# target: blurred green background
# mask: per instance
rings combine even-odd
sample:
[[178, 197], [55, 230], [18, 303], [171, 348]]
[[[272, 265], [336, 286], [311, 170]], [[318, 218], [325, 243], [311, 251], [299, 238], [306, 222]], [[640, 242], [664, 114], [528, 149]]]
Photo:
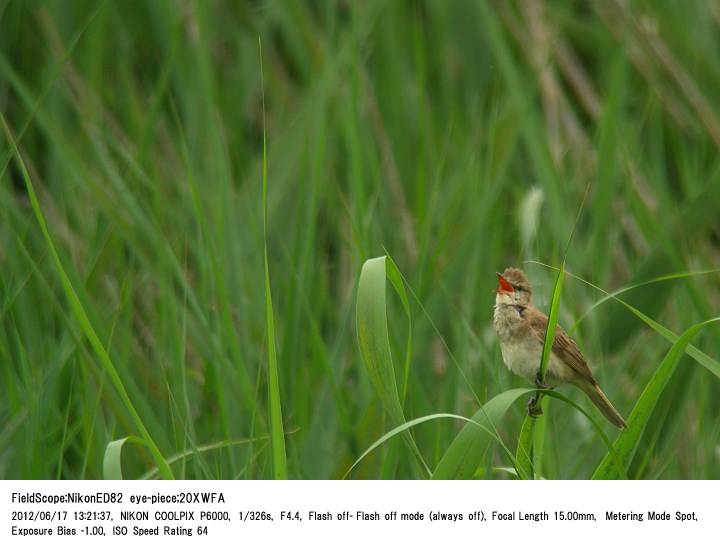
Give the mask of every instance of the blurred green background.
[[[339, 478], [371, 443], [394, 426], [384, 414], [360, 359], [355, 329], [355, 298], [360, 267], [369, 258], [390, 252], [413, 290], [413, 351], [405, 409], [407, 419], [441, 411], [471, 416], [486, 399], [511, 387], [526, 386], [503, 366], [491, 321], [497, 270], [522, 265], [536, 284], [536, 304], [547, 312], [554, 273], [525, 259], [559, 265], [586, 187], [592, 185], [567, 258], [567, 270], [609, 291], [667, 274], [720, 269], [720, 10], [715, 2], [535, 1], [168, 1], [88, 2], [0, 0], [0, 109], [26, 163], [62, 265], [138, 414], [179, 478], [267, 478], [273, 476], [268, 414], [266, 313], [263, 286], [263, 106], [258, 39], [262, 41], [268, 153], [268, 248], [288, 470], [290, 478]], [[100, 478], [106, 444], [139, 432], [72, 309], [5, 131], [0, 144], [0, 478]], [[629, 475], [640, 478], [712, 478], [720, 476], [720, 380], [685, 355], [647, 426]], [[626, 417], [670, 345], [618, 304], [607, 302], [592, 310], [573, 331], [603, 389]], [[623, 297], [675, 333], [718, 313], [720, 277], [712, 273], [640, 286]], [[542, 475], [551, 478], [588, 478], [606, 451], [587, 421], [572, 408], [554, 401], [548, 412]], [[371, 454], [351, 473], [354, 478], [411, 478], [419, 475], [411, 453], [398, 437]], [[570, 277], [564, 285], [559, 322], [568, 330], [603, 294]], [[462, 425], [441, 419], [416, 428], [418, 446], [430, 465], [436, 463]], [[400, 365], [408, 326], [400, 301], [389, 297], [391, 342]], [[150, 452], [132, 445], [123, 456], [126, 477], [139, 477], [154, 466]], [[519, 402], [497, 429], [512, 449], [526, 411]], [[693, 343], [716, 360], [720, 355], [720, 328], [710, 325]], [[494, 447], [477, 475], [505, 479], [506, 458]], [[562, 391], [589, 411], [592, 405], [578, 390]]]

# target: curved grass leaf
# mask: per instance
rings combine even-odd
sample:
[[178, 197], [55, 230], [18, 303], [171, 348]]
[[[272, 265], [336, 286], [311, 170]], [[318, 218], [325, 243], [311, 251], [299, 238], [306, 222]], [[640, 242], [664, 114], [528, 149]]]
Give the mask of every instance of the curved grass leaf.
[[100, 364], [110, 379], [121, 400], [128, 411], [141, 435], [144, 442], [148, 447], [154, 459], [163, 479], [174, 479], [172, 471], [165, 460], [159, 448], [150, 434], [136, 409], [114, 364], [98, 335], [62, 263], [49, 231], [46, 220], [41, 208], [31, 179], [24, 161], [19, 151], [15, 140], [4, 116], [0, 112], [0, 120], [9, 143], [15, 156], [16, 162], [25, 184], [31, 206], [47, 244], [69, 304], [84, 334], [98, 358]]
[[626, 292], [651, 284], [679, 279], [703, 275], [720, 273], [720, 270], [714, 270], [709, 270], [690, 272], [674, 273], [660, 276], [638, 283], [629, 285], [609, 293], [594, 303], [580, 315], [572, 326], [568, 331], [571, 335], [582, 321], [596, 308], [602, 304]]
[[[660, 335], [673, 344], [679, 340], [679, 336], [667, 328], [657, 322], [636, 308], [612, 294], [588, 281], [578, 276], [566, 271], [567, 275], [572, 277], [601, 292], [610, 298], [624, 306]], [[709, 356], [691, 344], [688, 344], [684, 349], [684, 351], [716, 376], [720, 378], [720, 363]], [[556, 270], [558, 268], [538, 261], [527, 261], [526, 263], [536, 264], [551, 269]]]
[[[678, 342], [682, 336], [678, 336], [673, 332], [663, 326], [632, 306], [620, 300], [617, 300], [627, 307], [643, 321], [670, 342], [674, 344]], [[692, 345], [690, 343], [682, 349], [693, 358], [716, 376], [720, 378], [720, 363], [709, 356]]]
[[[360, 353], [372, 384], [392, 422], [398, 426], [406, 422], [397, 386], [390, 345], [387, 318], [386, 289], [386, 278], [390, 280], [405, 307], [408, 299], [404, 297], [404, 289], [399, 276], [395, 276], [397, 269], [387, 256], [382, 256], [365, 261], [362, 268], [358, 285], [356, 308], [357, 333]], [[425, 469], [430, 474], [429, 470], [409, 430], [405, 429], [401, 431], [404, 439]], [[409, 365], [409, 357], [405, 356], [405, 363]]]
[[403, 369], [403, 384], [401, 390], [401, 403], [405, 402], [409, 377], [410, 361], [412, 354], [412, 317], [410, 312], [410, 308], [401, 273], [390, 256], [388, 254], [386, 262], [386, 274], [400, 299], [408, 321], [408, 331], [404, 364]]
[[122, 451], [125, 443], [129, 443], [146, 446], [146, 442], [141, 438], [134, 436], [129, 436], [117, 440], [111, 441], [106, 447], [103, 460], [103, 478], [106, 480], [123, 480], [121, 459], [122, 455]]
[[[518, 440], [515, 461], [519, 477], [525, 479], [534, 479], [543, 478], [540, 472], [541, 444], [543, 437], [543, 433], [538, 434], [538, 431], [544, 430], [544, 426], [536, 419], [530, 416], [525, 417]], [[616, 469], [619, 478], [627, 478], [627, 474], [620, 461], [619, 457], [613, 448], [612, 444], [605, 434], [602, 427], [586, 410], [564, 395], [555, 391], [543, 391], [550, 397], [560, 400], [573, 407], [586, 417], [591, 423], [605, 445]], [[548, 417], [544, 414], [540, 419]]]
[[[402, 292], [399, 296], [404, 306], [407, 306], [406, 312], [410, 322], [409, 303], [406, 304], [404, 296], [406, 287], [442, 345], [450, 360], [457, 370], [458, 373], [466, 385], [466, 389], [471, 393], [474, 400], [479, 407], [482, 403], [465, 372], [447, 343], [443, 335], [421, 301], [413, 290], [412, 286], [408, 282], [402, 274], [397, 268], [392, 258], [385, 248], [383, 248], [392, 267], [388, 272], [388, 277], [392, 280], [397, 274], [397, 282], [401, 283], [392, 282], [397, 289], [402, 288]], [[409, 339], [411, 334], [409, 331]]]
[[[198, 455], [210, 451], [248, 444], [253, 444], [262, 441], [267, 441], [269, 437], [267, 434], [262, 436], [237, 440], [221, 441], [204, 445], [188, 450], [176, 454], [167, 458], [167, 462], [171, 465], [180, 460]], [[152, 479], [159, 473], [156, 467], [149, 470], [138, 479], [141, 480], [147, 480]], [[293, 434], [289, 430], [287, 434]]]
[[465, 425], [452, 442], [443, 455], [432, 476], [433, 479], [467, 479], [472, 477], [480, 464], [492, 440], [488, 433], [497, 433], [495, 426], [499, 423], [510, 408], [519, 398], [535, 393], [535, 389], [518, 388], [506, 391], [494, 397], [481, 407], [471, 418], [472, 422]]
[[621, 462], [619, 454], [615, 451], [614, 447], [605, 433], [601, 424], [592, 417], [586, 410], [566, 396], [553, 390], [548, 390], [544, 393], [551, 397], [566, 403], [578, 410], [593, 426], [608, 450], [608, 453], [617, 474], [622, 479], [628, 479], [626, 469]]
[[[455, 419], [464, 421], [480, 429], [488, 436], [501, 444], [512, 461], [512, 456], [505, 446], [501, 438], [495, 433], [491, 431], [484, 425], [469, 418], [455, 414], [447, 413], [435, 413], [408, 421], [394, 428], [386, 433], [369, 446], [352, 465], [342, 478], [346, 478], [350, 473], [364, 458], [381, 445], [390, 439], [399, 434], [406, 432], [414, 426], [437, 419]], [[512, 474], [517, 475], [516, 471], [513, 469]]]
[[[629, 466], [647, 423], [662, 393], [675, 370], [678, 363], [690, 341], [700, 330], [709, 324], [720, 321], [720, 316], [691, 326], [685, 331], [672, 346], [646, 386], [627, 420], [628, 427], [620, 433], [612, 447], [615, 451], [624, 467]], [[593, 475], [592, 479], [610, 479], [617, 478], [614, 470], [611, 466], [612, 456], [606, 455], [597, 468]]]
[[263, 188], [263, 234], [264, 256], [264, 283], [266, 322], [268, 353], [268, 391], [271, 443], [274, 475], [275, 479], [287, 479], [287, 463], [284, 434], [278, 369], [276, 352], [274, 315], [271, 292], [269, 271], [267, 237], [268, 220], [267, 215], [267, 149], [265, 125], [264, 85], [262, 63], [262, 49], [260, 37], [258, 36], [263, 108], [263, 170], [262, 174]]
[[518, 470], [519, 477], [523, 479], [533, 479], [535, 476], [532, 459], [532, 445], [534, 429], [536, 418], [527, 415], [523, 422], [518, 440], [515, 459]]
[[526, 480], [518, 476], [518, 472], [515, 468], [511, 467], [497, 466], [499, 467], [493, 467], [492, 471], [505, 473], [521, 480]]
[[[443, 456], [433, 475], [432, 479], [464, 479], [471, 478], [480, 465], [485, 454], [492, 440], [501, 440], [494, 426], [498, 424], [509, 409], [519, 398], [535, 393], [536, 389], [525, 389], [521, 388], [506, 391], [490, 400], [472, 416], [471, 421], [457, 435]], [[619, 477], [626, 478], [626, 474], [620, 463], [619, 457], [598, 422], [584, 409], [563, 394], [550, 390], [542, 390], [543, 394], [566, 403], [578, 410], [588, 419], [608, 449], [611, 461]], [[519, 449], [515, 458], [507, 451], [515, 465], [518, 475], [522, 478], [532, 478], [527, 466], [529, 442], [525, 441], [523, 450]], [[532, 437], [532, 429], [523, 427], [520, 437]]]
[[541, 471], [542, 457], [544, 446], [547, 424], [547, 402], [539, 401], [538, 405], [542, 406], [543, 410], [543, 414], [536, 418], [529, 415], [525, 417], [518, 440], [516, 452], [516, 463], [518, 464], [520, 476], [524, 479], [533, 479], [542, 478]]

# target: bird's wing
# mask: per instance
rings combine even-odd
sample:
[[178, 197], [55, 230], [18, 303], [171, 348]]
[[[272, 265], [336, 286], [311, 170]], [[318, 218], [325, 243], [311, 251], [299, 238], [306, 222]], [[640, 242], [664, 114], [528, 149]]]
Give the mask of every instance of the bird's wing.
[[[558, 358], [570, 367], [583, 378], [595, 384], [595, 380], [576, 342], [557, 324], [552, 350]], [[524, 315], [529, 321], [533, 335], [543, 342], [548, 323], [548, 317], [535, 309], [528, 309]]]

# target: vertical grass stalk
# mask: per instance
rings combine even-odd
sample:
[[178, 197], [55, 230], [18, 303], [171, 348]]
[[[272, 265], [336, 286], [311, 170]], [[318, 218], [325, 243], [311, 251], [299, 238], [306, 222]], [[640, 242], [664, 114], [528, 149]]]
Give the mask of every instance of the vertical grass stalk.
[[38, 222], [56, 268], [70, 306], [74, 314], [105, 372], [110, 378], [113, 385], [131, 416], [135, 425], [149, 449], [155, 461], [163, 479], [174, 479], [173, 473], [146, 427], [132, 402], [112, 360], [97, 334], [63, 266], [50, 234], [31, 179], [11, 131], [4, 116], [0, 113], [3, 129], [14, 154], [28, 193], [32, 208]]
[[268, 391], [273, 469], [275, 479], [287, 479], [287, 464], [283, 424], [276, 348], [274, 316], [271, 293], [268, 256], [267, 231], [268, 227], [267, 204], [267, 153], [264, 91], [264, 82], [261, 39], [258, 35], [263, 116], [263, 227], [265, 303], [268, 357]]

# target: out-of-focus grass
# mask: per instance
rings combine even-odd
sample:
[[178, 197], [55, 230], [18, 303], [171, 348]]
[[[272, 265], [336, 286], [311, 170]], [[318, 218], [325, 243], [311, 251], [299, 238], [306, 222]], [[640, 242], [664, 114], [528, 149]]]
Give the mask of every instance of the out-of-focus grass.
[[[268, 478], [274, 475], [268, 393], [263, 211], [263, 113], [257, 42], [262, 37], [267, 117], [267, 244], [288, 477], [339, 478], [372, 443], [397, 426], [385, 413], [362, 364], [355, 337], [355, 292], [363, 261], [390, 251], [412, 291], [412, 353], [406, 386], [403, 368], [396, 368], [406, 420], [444, 412], [470, 418], [492, 397], [525, 385], [503, 367], [491, 323], [495, 271], [531, 259], [558, 266], [587, 182], [593, 183], [567, 258], [566, 269], [608, 291], [668, 275], [720, 268], [720, 104], [720, 59], [704, 54], [720, 46], [720, 16], [710, 3], [594, 2], [343, 2], [319, 0], [307, 3], [157, 2], [9, 2], [0, 9], [0, 106], [24, 158], [60, 261], [88, 319], [148, 433], [179, 478]], [[0, 140], [0, 280], [0, 477], [93, 478], [101, 477], [108, 442], [142, 434], [75, 317], [8, 143]], [[720, 475], [720, 381], [683, 355], [651, 413], [627, 470], [629, 476], [648, 478], [713, 478]], [[627, 418], [671, 345], [623, 306], [610, 299], [591, 311], [573, 331], [606, 394]], [[713, 273], [637, 286], [621, 298], [677, 335], [720, 310], [720, 277]], [[548, 478], [589, 478], [608, 451], [588, 421], [572, 408], [555, 401], [546, 414], [540, 470]], [[393, 437], [362, 460], [352, 472], [354, 477], [416, 477], [417, 461], [401, 437]], [[413, 439], [433, 471], [463, 425], [442, 419], [413, 426]], [[558, 321], [567, 329], [603, 295], [566, 276]], [[394, 363], [401, 366], [409, 337], [404, 305], [390, 298], [388, 322]], [[125, 479], [152, 473], [155, 463], [146, 448], [131, 445], [122, 453]], [[527, 263], [539, 306], [548, 312], [554, 272]], [[512, 449], [519, 435], [525, 408], [517, 403], [495, 428]], [[720, 355], [720, 329], [710, 324], [692, 340], [695, 347], [716, 361]], [[493, 444], [481, 469], [510, 466], [508, 454]], [[538, 222], [517, 215], [533, 206]], [[583, 405], [579, 392], [563, 388], [562, 392]]]

